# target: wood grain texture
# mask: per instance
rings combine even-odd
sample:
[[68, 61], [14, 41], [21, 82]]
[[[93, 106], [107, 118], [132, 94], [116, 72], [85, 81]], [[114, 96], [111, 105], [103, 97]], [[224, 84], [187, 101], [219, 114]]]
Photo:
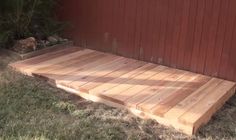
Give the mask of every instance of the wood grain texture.
[[236, 4], [235, 0], [146, 0], [115, 0], [111, 1], [107, 0], [96, 0], [92, 1], [84, 0], [62, 0], [61, 4], [64, 5], [60, 11], [59, 16], [75, 25], [72, 29], [68, 29], [67, 35], [72, 37], [77, 44], [88, 48], [110, 52], [124, 56], [155, 63], [161, 64], [175, 68], [178, 68], [229, 80], [236, 81], [236, 68], [235, 55], [236, 45], [235, 32]]
[[[83, 97], [89, 100], [102, 102], [111, 106], [127, 108], [139, 116], [151, 118], [165, 125], [170, 125], [190, 135], [196, 132], [199, 127], [207, 123], [215, 112], [235, 93], [235, 83], [190, 72], [176, 69], [165, 66], [159, 65], [137, 60], [109, 54], [88, 49], [81, 50], [77, 50], [74, 48], [69, 48], [65, 50], [47, 54], [27, 60], [10, 64], [10, 66], [19, 71], [30, 76], [36, 76], [48, 81], [52, 85], [74, 93]], [[55, 57], [48, 57], [54, 53]], [[62, 55], [63, 51], [68, 51]]]

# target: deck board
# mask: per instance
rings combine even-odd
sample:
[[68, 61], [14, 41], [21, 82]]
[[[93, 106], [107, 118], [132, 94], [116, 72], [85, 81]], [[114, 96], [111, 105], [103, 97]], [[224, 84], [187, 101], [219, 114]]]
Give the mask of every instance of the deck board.
[[51, 70], [46, 73], [38, 72], [33, 72], [34, 74], [50, 78], [51, 79], [56, 81], [57, 80], [65, 79], [66, 78], [70, 76], [73, 76], [73, 73], [79, 70], [85, 69], [87, 67], [93, 65], [93, 63], [99, 59], [106, 57], [102, 54], [96, 54], [95, 56], [87, 57], [86, 57], [83, 59], [78, 60], [74, 63], [76, 64], [70, 64], [69, 66], [58, 69], [54, 69], [52, 66]]
[[135, 70], [140, 67], [142, 67], [145, 63], [146, 62], [138, 61], [132, 64], [126, 65], [117, 70], [106, 75], [101, 77], [99, 77], [81, 86], [80, 88], [84, 90], [88, 91], [97, 87], [103, 84], [104, 83], [110, 82], [111, 81], [131, 71]]
[[[190, 81], [187, 83], [180, 89], [171, 93], [172, 94], [165, 99], [166, 100], [160, 101], [160, 103], [154, 106], [150, 111], [157, 115], [162, 116], [167, 112], [181, 101], [183, 100], [192, 93], [200, 87], [204, 85], [204, 84], [210, 80], [210, 78], [205, 76], [199, 75], [197, 75], [197, 76], [194, 80]], [[195, 77], [193, 73], [192, 75], [194, 77]]]
[[20, 61], [16, 62], [13, 64], [12, 65], [12, 66], [17, 67], [21, 67], [21, 68], [25, 66], [30, 66], [28, 65], [36, 64], [41, 62], [46, 61], [49, 59], [51, 59], [65, 55], [73, 52], [76, 51], [82, 50], [81, 48], [75, 47], [71, 47], [70, 49], [66, 48], [58, 50], [54, 52], [47, 53], [42, 55], [37, 56], [33, 58]]
[[[166, 84], [162, 85], [159, 85], [160, 89], [155, 91], [151, 94], [150, 94], [149, 98], [147, 98], [138, 104], [138, 108], [143, 110], [150, 111], [152, 110], [152, 108], [159, 104], [172, 94], [174, 92], [182, 88], [187, 82], [191, 82], [195, 77], [196, 76], [192, 76], [190, 79], [189, 75], [188, 77], [189, 73], [183, 73], [182, 75], [180, 74], [174, 75], [176, 80], [174, 82], [173, 80], [171, 81], [167, 80]], [[145, 91], [143, 94], [145, 95]], [[153, 88], [155, 88], [154, 86]], [[149, 92], [151, 92], [150, 90]]]
[[83, 49], [76, 47], [71, 47], [67, 49], [45, 54], [34, 58], [10, 64], [10, 66], [16, 70], [28, 75], [41, 77], [47, 79], [49, 83], [54, 85], [57, 87], [76, 94], [86, 99], [104, 103], [116, 107], [123, 107], [128, 109], [139, 116], [155, 119], [160, 123], [166, 125], [170, 125], [183, 132], [190, 135], [196, 132], [199, 127], [207, 123], [214, 114], [235, 92], [235, 83], [221, 79], [211, 77], [172, 68], [160, 65], [145, 62], [105, 53], [87, 49]]
[[69, 61], [67, 60], [59, 62], [60, 63], [53, 64], [49, 66], [38, 69], [33, 72], [36, 73], [48, 73], [53, 72], [54, 74], [57, 70], [61, 70], [68, 67], [76, 65], [78, 63], [78, 59], [79, 61], [83, 61], [91, 57], [98, 56], [100, 56], [95, 52], [85, 52], [83, 53], [82, 53], [78, 55], [74, 58], [70, 59]]
[[[182, 77], [185, 73], [182, 71], [177, 70], [173, 69], [169, 69], [169, 71], [165, 71], [162, 73], [158, 74], [156, 78], [152, 80], [156, 83], [154, 83], [148, 87], [148, 88], [144, 90], [146, 91], [142, 91], [138, 93], [133, 97], [132, 98], [127, 100], [126, 103], [131, 105], [129, 106], [133, 106], [140, 109], [144, 107], [140, 107], [142, 106], [151, 106], [155, 105], [158, 100], [154, 99], [154, 102], [146, 102], [146, 100], [148, 100], [152, 99], [156, 96], [160, 94], [160, 92], [162, 92], [164, 91], [178, 81], [178, 79]], [[158, 78], [162, 78], [163, 76], [166, 78], [160, 79]], [[143, 108], [148, 108], [146, 107], [145, 107]]]
[[[160, 72], [166, 68], [162, 66], [157, 66], [141, 74], [136, 76], [131, 79], [126, 81], [127, 82], [122, 83], [115, 87], [106, 91], [107, 92], [100, 93], [104, 96], [106, 96], [108, 97], [117, 99], [118, 98], [114, 97], [122, 93], [127, 93], [124, 95], [123, 96], [129, 97], [134, 95], [135, 93], [132, 94], [131, 92], [125, 92], [128, 90], [133, 87], [139, 85], [148, 84], [150, 84], [146, 82], [150, 80], [148, 79], [152, 77], [156, 75], [155, 74]], [[124, 102], [124, 100], [119, 99], [117, 100], [121, 100], [119, 101]]]
[[141, 74], [147, 70], [149, 70], [155, 66], [156, 65], [150, 64], [146, 64], [141, 67], [137, 69], [127, 73], [121, 76], [116, 78], [117, 79], [112, 80], [97, 87], [89, 90], [88, 93], [90, 94], [94, 94], [98, 95], [103, 92], [107, 92], [106, 91], [121, 84], [124, 82], [125, 82], [129, 79], [131, 79], [136, 76]]

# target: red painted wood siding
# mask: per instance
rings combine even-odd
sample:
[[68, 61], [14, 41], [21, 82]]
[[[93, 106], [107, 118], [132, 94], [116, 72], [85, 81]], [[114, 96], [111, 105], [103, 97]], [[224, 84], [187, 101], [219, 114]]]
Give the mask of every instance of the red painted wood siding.
[[182, 69], [236, 81], [236, 4], [236, 0], [62, 0], [61, 6], [60, 17], [71, 22], [72, 26], [67, 32], [77, 44], [94, 49], [111, 52], [121, 55], [138, 59], [148, 61]]

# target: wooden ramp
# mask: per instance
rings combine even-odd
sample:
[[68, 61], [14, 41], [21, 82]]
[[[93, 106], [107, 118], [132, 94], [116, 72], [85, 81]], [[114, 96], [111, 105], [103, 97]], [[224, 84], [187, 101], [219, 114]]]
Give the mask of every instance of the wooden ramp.
[[37, 76], [48, 80], [48, 82], [67, 91], [71, 92], [93, 101], [100, 102], [116, 107], [123, 107], [144, 118], [151, 118], [156, 120], [160, 123], [165, 125], [172, 126], [177, 129], [182, 131], [187, 134], [191, 135], [195, 133], [199, 127], [207, 123], [211, 117], [235, 92], [235, 83], [190, 72], [171, 68], [164, 66], [131, 59], [109, 54], [87, 49], [83, 49], [76, 47], [71, 47], [66, 49], [46, 54], [33, 58], [11, 64], [9, 65], [14, 69], [30, 76]]

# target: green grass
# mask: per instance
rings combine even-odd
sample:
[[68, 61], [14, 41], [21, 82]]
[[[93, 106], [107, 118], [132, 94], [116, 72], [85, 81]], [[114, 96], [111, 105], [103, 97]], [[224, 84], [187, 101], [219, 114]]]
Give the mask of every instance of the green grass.
[[[85, 100], [73, 95], [52, 87], [43, 81], [38, 79], [27, 77], [4, 68], [7, 65], [4, 63], [2, 68], [3, 72], [0, 78], [0, 139], [23, 139], [21, 140], [30, 139], [42, 140], [47, 139], [92, 139], [108, 140], [112, 139], [116, 140], [131, 139], [189, 139], [189, 137], [174, 130], [174, 129], [165, 127], [151, 120], [143, 120], [136, 117], [124, 110], [113, 108], [102, 104], [94, 103]], [[192, 137], [194, 139], [236, 139], [236, 96], [234, 96], [213, 118], [208, 124], [202, 128], [196, 136]]]

